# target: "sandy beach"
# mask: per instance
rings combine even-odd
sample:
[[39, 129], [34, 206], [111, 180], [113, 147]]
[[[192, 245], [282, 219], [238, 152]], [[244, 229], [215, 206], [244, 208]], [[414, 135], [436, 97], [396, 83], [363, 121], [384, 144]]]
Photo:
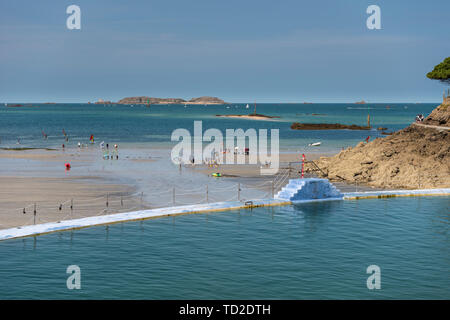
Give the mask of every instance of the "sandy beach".
[[[240, 183], [242, 190], [239, 194], [243, 200], [267, 196], [271, 193], [271, 182], [277, 177], [261, 175], [260, 164], [221, 165], [217, 168], [206, 165], [184, 165], [181, 169], [168, 161], [170, 150], [160, 149], [142, 149], [126, 148], [120, 152], [120, 160], [102, 160], [102, 153], [98, 148], [82, 149], [73, 148], [64, 150], [55, 150], [37, 149], [16, 151], [12, 150], [0, 150], [0, 229], [36, 223], [41, 223], [111, 213], [130, 211], [134, 209], [173, 206], [173, 190], [175, 190], [176, 205], [205, 202], [205, 187], [209, 188], [208, 201], [218, 201], [237, 198], [236, 187]], [[300, 162], [300, 155], [295, 153], [280, 153], [280, 168], [286, 167], [288, 162]], [[328, 154], [311, 153], [306, 156], [309, 161]], [[215, 178], [210, 175], [215, 172], [221, 172], [222, 178]], [[69, 172], [64, 169], [67, 162], [73, 166]], [[34, 210], [35, 203], [37, 213], [35, 219]], [[294, 168], [292, 174], [299, 175]]]
[[[116, 199], [122, 195], [125, 196], [131, 193], [132, 188], [122, 185], [100, 183], [100, 178], [90, 177], [62, 178], [50, 178], [0, 177], [0, 229], [30, 224], [34, 224], [34, 204], [36, 204], [36, 224], [73, 218], [85, 217], [113, 211], [123, 211], [118, 202], [110, 203], [108, 208], [106, 208], [106, 199], [105, 195], [109, 194], [111, 199]], [[73, 210], [69, 209], [72, 204]], [[126, 203], [129, 207], [131, 203]]]

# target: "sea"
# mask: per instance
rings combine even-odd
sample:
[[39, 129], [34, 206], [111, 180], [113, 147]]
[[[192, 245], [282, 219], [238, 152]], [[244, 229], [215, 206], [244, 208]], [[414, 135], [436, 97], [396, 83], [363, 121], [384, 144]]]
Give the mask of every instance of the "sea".
[[[202, 121], [203, 131], [213, 128], [219, 129], [225, 136], [226, 129], [279, 129], [280, 148], [281, 152], [318, 152], [322, 153], [339, 151], [344, 147], [353, 146], [370, 136], [370, 140], [382, 136], [382, 132], [393, 132], [413, 123], [417, 114], [428, 114], [440, 103], [413, 104], [409, 103], [353, 104], [256, 104], [256, 113], [278, 117], [268, 121], [216, 117], [216, 115], [248, 114], [254, 112], [254, 105], [250, 104], [248, 110], [245, 103], [224, 105], [149, 105], [107, 105], [85, 104], [24, 104], [20, 107], [14, 107], [10, 104], [0, 104], [0, 148], [45, 148], [60, 147], [64, 142], [66, 147], [75, 147], [78, 142], [88, 144], [91, 134], [97, 142], [105, 141], [111, 144], [131, 144], [135, 147], [171, 148], [176, 144], [171, 139], [172, 132], [177, 129], [186, 129], [194, 134], [194, 121]], [[354, 124], [363, 126], [367, 125], [368, 114], [373, 130], [318, 130], [306, 131], [292, 130], [290, 127], [293, 122]], [[308, 144], [321, 141], [320, 148], [309, 147]], [[69, 142], [65, 141], [64, 131], [69, 138]], [[380, 126], [386, 130], [377, 130]]]
[[[449, 238], [450, 198], [443, 196], [337, 201], [186, 215], [110, 225], [4, 241], [0, 241], [0, 299], [450, 299], [450, 242]], [[370, 135], [372, 139], [381, 135], [378, 125], [389, 131], [401, 129], [413, 121], [416, 114], [428, 114], [437, 104], [257, 104], [257, 113], [280, 117], [270, 121], [218, 118], [216, 114], [242, 114], [252, 112], [245, 108], [246, 104], [235, 104], [219, 106], [112, 106], [77, 104], [34, 104], [28, 107], [0, 107], [0, 148], [59, 148], [63, 142], [75, 148], [79, 141], [88, 144], [91, 133], [96, 140], [136, 147], [170, 148], [174, 143], [170, 141], [171, 132], [179, 127], [193, 131], [193, 120], [203, 120], [203, 128], [280, 129], [280, 148], [284, 152], [309, 150], [308, 143], [321, 141], [320, 152], [337, 151], [346, 146], [353, 146]], [[374, 131], [333, 130], [319, 131], [297, 131], [289, 129], [292, 122], [323, 122], [365, 125], [369, 113]], [[68, 266], [78, 266], [80, 271], [80, 289], [70, 289], [67, 284], [69, 277]], [[371, 288], [371, 265], [379, 269], [379, 289]], [[63, 129], [69, 137], [69, 142], [64, 140]]]

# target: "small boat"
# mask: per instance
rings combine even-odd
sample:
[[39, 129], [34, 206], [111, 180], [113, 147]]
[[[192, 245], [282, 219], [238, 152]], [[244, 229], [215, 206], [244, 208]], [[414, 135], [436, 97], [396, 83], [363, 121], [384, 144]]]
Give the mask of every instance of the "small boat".
[[321, 142], [314, 142], [316, 143], [311, 143], [307, 145], [309, 146], [320, 146], [321, 144]]
[[246, 109], [249, 109], [249, 104], [247, 104], [246, 107]]

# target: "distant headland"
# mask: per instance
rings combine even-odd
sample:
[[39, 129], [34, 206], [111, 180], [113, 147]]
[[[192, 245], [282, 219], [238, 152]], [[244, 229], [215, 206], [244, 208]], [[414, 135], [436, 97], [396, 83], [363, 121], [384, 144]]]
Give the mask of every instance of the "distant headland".
[[115, 103], [110, 101], [106, 101], [100, 98], [95, 104], [146, 104], [144, 105], [157, 104], [163, 105], [168, 104], [182, 104], [201, 105], [199, 104], [208, 105], [214, 105], [227, 104], [225, 101], [216, 97], [204, 96], [187, 100], [180, 98], [160, 98], [144, 96], [139, 96], [135, 97], [127, 97], [122, 99]]

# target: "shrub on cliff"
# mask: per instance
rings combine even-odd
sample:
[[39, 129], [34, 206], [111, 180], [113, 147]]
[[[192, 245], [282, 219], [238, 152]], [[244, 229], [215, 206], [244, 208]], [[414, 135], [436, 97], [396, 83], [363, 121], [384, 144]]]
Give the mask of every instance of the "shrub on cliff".
[[439, 80], [445, 83], [449, 83], [450, 85], [450, 57], [447, 57], [444, 61], [434, 67], [434, 68], [431, 72], [427, 73], [427, 77], [431, 79], [434, 79]]

